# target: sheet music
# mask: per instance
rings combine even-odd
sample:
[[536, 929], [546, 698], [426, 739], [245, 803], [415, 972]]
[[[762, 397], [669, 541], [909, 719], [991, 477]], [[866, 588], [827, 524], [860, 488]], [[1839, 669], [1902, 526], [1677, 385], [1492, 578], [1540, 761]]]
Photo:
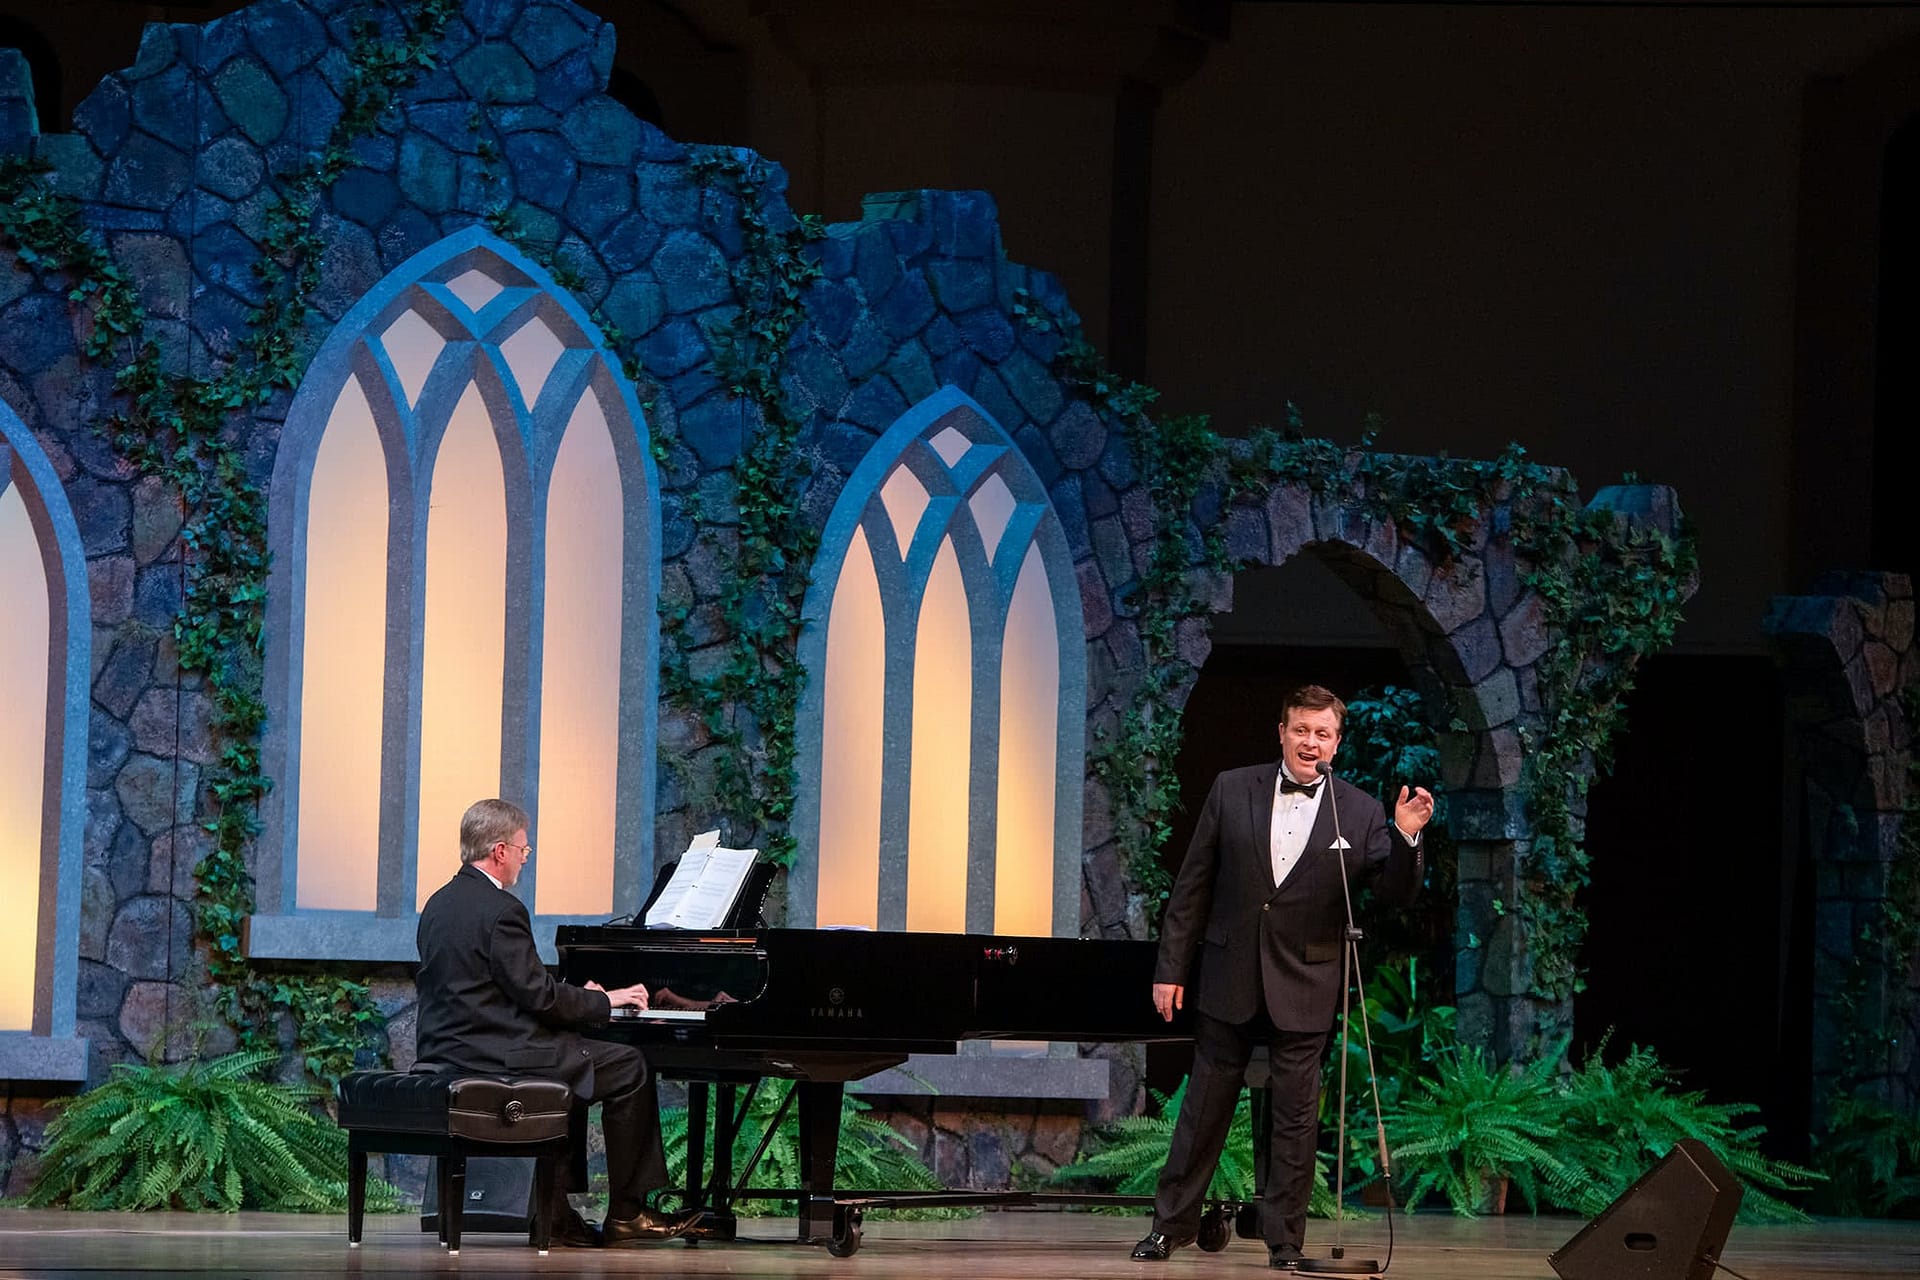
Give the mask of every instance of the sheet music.
[[735, 903], [758, 856], [758, 850], [720, 848], [717, 830], [697, 835], [679, 862], [665, 889], [645, 915], [645, 925], [650, 928], [709, 929], [720, 927]]
[[624, 1021], [661, 1021], [704, 1022], [706, 1015], [706, 1010], [652, 1009], [641, 1010], [627, 1005], [610, 1012], [613, 1019]]

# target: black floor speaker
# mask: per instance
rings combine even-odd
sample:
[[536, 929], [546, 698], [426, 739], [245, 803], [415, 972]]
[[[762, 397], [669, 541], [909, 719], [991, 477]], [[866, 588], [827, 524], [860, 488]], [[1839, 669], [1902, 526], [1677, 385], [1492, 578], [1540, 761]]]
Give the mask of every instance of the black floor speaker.
[[1722, 1251], [1744, 1191], [1740, 1183], [1703, 1143], [1683, 1138], [1672, 1151], [1548, 1259], [1562, 1280], [1708, 1280]]
[[[474, 1157], [467, 1160], [461, 1228], [463, 1233], [478, 1232], [525, 1233], [530, 1227], [536, 1161], [531, 1158], [499, 1157]], [[430, 1163], [421, 1216], [421, 1230], [438, 1234], [439, 1226], [437, 1179]]]

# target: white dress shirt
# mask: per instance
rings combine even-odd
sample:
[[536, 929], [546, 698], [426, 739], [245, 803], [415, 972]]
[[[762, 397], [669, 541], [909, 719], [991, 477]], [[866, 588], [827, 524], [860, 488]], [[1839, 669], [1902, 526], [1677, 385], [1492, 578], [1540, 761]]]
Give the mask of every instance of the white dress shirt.
[[506, 891], [506, 886], [489, 872], [475, 864], [471, 864], [497, 888]]
[[1327, 779], [1321, 777], [1311, 794], [1281, 791], [1281, 782], [1290, 777], [1283, 763], [1276, 778], [1270, 839], [1273, 878], [1276, 887], [1283, 883], [1306, 849], [1326, 787]]

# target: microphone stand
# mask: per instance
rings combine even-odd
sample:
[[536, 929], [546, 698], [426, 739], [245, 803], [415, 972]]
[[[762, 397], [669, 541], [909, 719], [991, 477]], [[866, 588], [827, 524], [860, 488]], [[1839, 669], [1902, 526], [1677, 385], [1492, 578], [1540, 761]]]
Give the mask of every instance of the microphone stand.
[[1328, 1259], [1302, 1258], [1297, 1265], [1298, 1272], [1324, 1275], [1381, 1276], [1386, 1268], [1376, 1259], [1348, 1259], [1344, 1251], [1344, 1193], [1345, 1141], [1348, 1095], [1348, 1062], [1350, 1047], [1351, 1009], [1354, 986], [1360, 986], [1363, 1039], [1375, 1118], [1382, 1176], [1389, 1179], [1387, 1216], [1390, 1233], [1393, 1212], [1387, 1144], [1371, 1045], [1370, 1023], [1366, 1011], [1364, 982], [1360, 975], [1358, 945], [1364, 935], [1355, 923], [1345, 860], [1347, 846], [1341, 833], [1331, 763], [1320, 760], [1316, 770], [1324, 778], [1336, 836], [1334, 851], [1339, 867], [1346, 918], [1342, 956], [1343, 999], [1341, 1031], [1340, 1079], [1337, 1125], [1334, 1242]]

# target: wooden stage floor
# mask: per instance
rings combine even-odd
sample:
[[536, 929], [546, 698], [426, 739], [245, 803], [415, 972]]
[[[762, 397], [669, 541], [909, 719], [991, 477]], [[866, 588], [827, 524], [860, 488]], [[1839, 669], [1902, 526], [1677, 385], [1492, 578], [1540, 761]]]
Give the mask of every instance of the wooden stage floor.
[[[764, 1219], [742, 1222], [744, 1232], [767, 1242], [689, 1247], [679, 1243], [613, 1251], [556, 1250], [542, 1260], [520, 1240], [502, 1235], [469, 1235], [459, 1258], [449, 1258], [411, 1217], [370, 1218], [364, 1247], [348, 1250], [343, 1218], [285, 1215], [99, 1214], [0, 1209], [0, 1277], [91, 1277], [160, 1274], [179, 1277], [389, 1277], [449, 1274], [558, 1277], [624, 1275], [782, 1277], [789, 1276], [911, 1276], [928, 1280], [1179, 1280], [1268, 1274], [1259, 1242], [1236, 1240], [1220, 1255], [1185, 1249], [1164, 1265], [1135, 1263], [1126, 1254], [1147, 1224], [1144, 1218], [1053, 1212], [991, 1212], [952, 1222], [867, 1222], [862, 1250], [849, 1260], [784, 1242], [792, 1220]], [[1920, 1276], [1920, 1224], [1841, 1221], [1802, 1227], [1735, 1227], [1723, 1260], [1750, 1280], [1894, 1280]], [[1518, 1216], [1465, 1221], [1438, 1214], [1400, 1221], [1390, 1276], [1413, 1280], [1556, 1280], [1545, 1258], [1580, 1227], [1579, 1219]], [[1377, 1256], [1384, 1247], [1384, 1226], [1377, 1221], [1348, 1225], [1349, 1256]], [[1325, 1248], [1332, 1224], [1313, 1222], [1309, 1228], [1309, 1251]]]

